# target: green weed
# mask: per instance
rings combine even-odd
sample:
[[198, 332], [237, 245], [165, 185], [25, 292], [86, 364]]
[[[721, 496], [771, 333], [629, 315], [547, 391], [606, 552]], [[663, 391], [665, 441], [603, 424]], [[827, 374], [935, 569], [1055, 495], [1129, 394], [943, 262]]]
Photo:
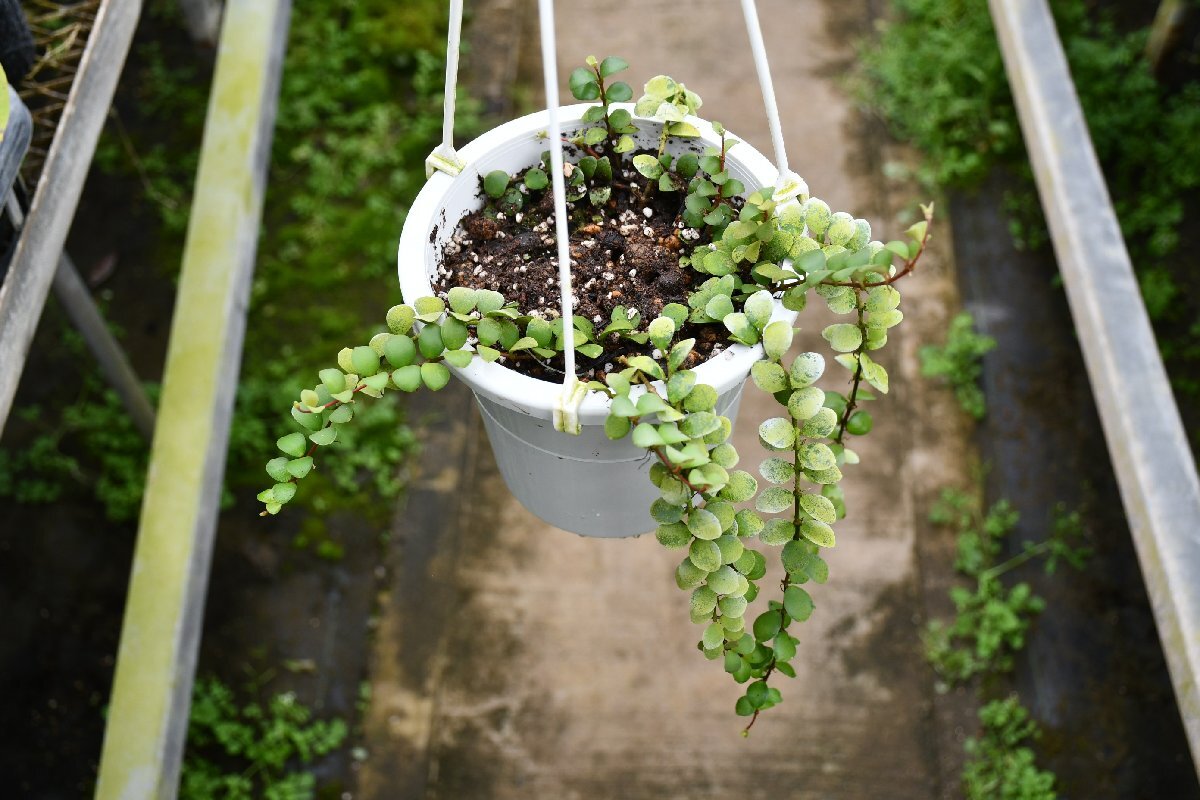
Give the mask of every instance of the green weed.
[[300, 768], [339, 748], [346, 739], [348, 728], [343, 720], [313, 720], [311, 711], [290, 692], [273, 695], [265, 705], [237, 697], [231, 688], [215, 677], [196, 681], [189, 723], [187, 749], [181, 778], [180, 797], [186, 800], [309, 800], [315, 796], [315, 777]]
[[962, 312], [954, 317], [948, 329], [946, 342], [943, 346], [927, 345], [920, 348], [921, 373], [926, 378], [944, 378], [953, 388], [960, 407], [977, 420], [986, 416], [986, 400], [979, 383], [982, 372], [981, 358], [996, 347], [995, 338], [977, 333], [974, 328], [974, 320], [970, 312]]

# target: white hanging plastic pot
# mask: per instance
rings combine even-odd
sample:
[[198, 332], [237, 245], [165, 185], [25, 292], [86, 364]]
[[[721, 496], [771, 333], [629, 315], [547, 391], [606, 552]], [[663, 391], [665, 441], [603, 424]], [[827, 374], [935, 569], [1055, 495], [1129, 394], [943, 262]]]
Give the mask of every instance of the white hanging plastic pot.
[[[642, 534], [654, 527], [647, 510], [659, 493], [647, 477], [653, 456], [627, 439], [611, 442], [602, 430], [610, 402], [602, 393], [589, 393], [578, 410], [583, 432], [577, 436], [554, 430], [552, 413], [563, 386], [523, 375], [502, 365], [475, 359], [466, 368], [449, 368], [475, 392], [499, 469], [513, 495], [531, 512], [556, 527], [587, 536], [618, 537]], [[462, 217], [483, 207], [480, 177], [495, 169], [514, 174], [538, 162], [547, 145], [548, 111], [540, 111], [507, 123], [485, 133], [457, 152], [466, 166], [456, 178], [438, 171], [429, 179], [411, 207], [402, 232], [398, 252], [399, 279], [405, 303], [434, 294], [430, 280], [436, 273], [442, 251]], [[718, 393], [717, 412], [734, 419], [750, 366], [763, 357], [761, 346], [732, 345], [695, 369], [699, 382], [712, 386]], [[749, 192], [775, 183], [778, 170], [761, 154], [743, 141], [729, 151], [725, 162], [730, 176], [741, 181]], [[687, 119], [701, 132], [700, 138], [670, 138], [667, 149], [675, 155], [709, 146], [720, 147], [720, 139], [708, 122], [691, 116]], [[581, 116], [591, 104], [578, 104], [560, 108], [561, 126], [568, 137], [585, 126]], [[634, 138], [640, 148], [657, 148], [660, 129], [658, 122], [634, 117], [640, 132]], [[772, 318], [793, 323], [796, 315], [777, 302]]]

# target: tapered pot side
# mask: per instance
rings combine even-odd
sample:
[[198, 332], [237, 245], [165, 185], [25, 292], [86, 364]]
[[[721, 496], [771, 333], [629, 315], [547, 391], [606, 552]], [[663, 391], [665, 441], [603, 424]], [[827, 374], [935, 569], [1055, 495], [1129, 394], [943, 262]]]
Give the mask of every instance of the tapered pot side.
[[[501, 475], [516, 498], [534, 514], [554, 526], [586, 536], [619, 537], [643, 534], [655, 526], [647, 511], [658, 493], [648, 476], [652, 456], [626, 439], [609, 441], [602, 428], [611, 403], [603, 393], [589, 392], [578, 411], [583, 430], [579, 437], [556, 431], [552, 425], [553, 410], [562, 385], [526, 376], [499, 364], [476, 359], [464, 368], [449, 367], [475, 393]], [[458, 151], [467, 167], [455, 178], [438, 171], [425, 185], [409, 211], [398, 247], [398, 274], [405, 303], [434, 293], [432, 286], [444, 248], [461, 218], [483, 206], [479, 178], [496, 169], [513, 174], [536, 163], [547, 148], [548, 111], [540, 111], [506, 123], [480, 136]], [[732, 345], [694, 369], [699, 382], [712, 386], [719, 394], [717, 412], [734, 419], [750, 366], [763, 357], [762, 346]], [[743, 141], [727, 153], [726, 170], [750, 191], [775, 183], [778, 171], [762, 154]], [[667, 148], [674, 155], [720, 145], [720, 139], [708, 121], [687, 117], [702, 134], [698, 139], [669, 138]], [[561, 107], [559, 121], [567, 137], [586, 126], [581, 118], [590, 103]], [[639, 148], [657, 148], [661, 127], [656, 121], [634, 118], [640, 131], [634, 137]], [[793, 323], [796, 315], [777, 302], [772, 318]]]

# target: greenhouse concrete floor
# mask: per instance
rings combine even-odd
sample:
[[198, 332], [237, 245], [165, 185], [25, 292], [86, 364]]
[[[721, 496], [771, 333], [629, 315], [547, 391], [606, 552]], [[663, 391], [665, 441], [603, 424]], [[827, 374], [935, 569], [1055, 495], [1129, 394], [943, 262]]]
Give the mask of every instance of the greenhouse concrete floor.
[[[747, 740], [738, 735], [745, 721], [732, 713], [741, 688], [694, 649], [699, 629], [687, 623], [687, 597], [671, 579], [679, 556], [649, 537], [593, 541], [555, 530], [513, 500], [496, 469], [472, 399], [458, 383], [412, 411], [427, 416], [425, 448], [408, 499], [395, 518], [387, 591], [381, 599], [358, 798], [746, 798], [925, 798], [951, 796], [970, 707], [964, 696], [936, 695], [932, 673], [922, 658], [919, 633], [927, 612], [943, 612], [953, 542], [924, 522], [930, 501], [943, 485], [968, 486], [969, 431], [949, 395], [918, 378], [917, 344], [939, 340], [958, 301], [946, 224], [940, 222], [932, 249], [903, 288], [906, 319], [880, 357], [892, 376], [892, 393], [874, 405], [875, 431], [857, 444], [864, 463], [848, 470], [844, 485], [850, 514], [838, 527], [839, 546], [828, 554], [832, 578], [813, 592], [817, 612], [799, 630], [798, 678], [780, 683], [785, 703], [763, 715]], [[867, 2], [763, 0], [759, 5], [792, 165], [831, 206], [869, 218], [880, 238], [896, 238], [910, 221], [919, 193], [883, 178], [882, 164], [898, 157], [857, 111], [843, 79], [852, 63], [854, 40], [869, 33], [872, 22]], [[769, 155], [769, 137], [739, 9], [727, 0], [686, 3], [686, 20], [678, 3], [558, 1], [558, 70], [564, 76], [588, 54], [628, 57], [632, 84], [666, 71], [704, 96], [703, 112]], [[757, 422], [777, 413], [773, 399], [751, 388], [745, 393], [734, 437], [748, 469], [766, 457], [756, 442]], [[815, 307], [801, 314], [798, 348], [824, 350], [822, 313]], [[477, 10], [476, 27], [490, 9], [529, 14], [528, 2], [499, 0]], [[518, 47], [537, 47], [527, 30]]]

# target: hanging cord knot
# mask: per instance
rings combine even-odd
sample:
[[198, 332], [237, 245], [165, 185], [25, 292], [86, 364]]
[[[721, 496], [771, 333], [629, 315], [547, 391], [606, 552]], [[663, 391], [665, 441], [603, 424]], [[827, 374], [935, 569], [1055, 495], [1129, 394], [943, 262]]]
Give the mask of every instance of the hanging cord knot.
[[579, 436], [581, 432], [581, 424], [579, 418], [579, 408], [587, 394], [588, 390], [586, 383], [581, 382], [571, 374], [564, 383], [562, 392], [557, 396], [553, 413], [553, 422], [555, 430]]
[[459, 175], [466, 166], [464, 162], [453, 147], [444, 143], [436, 147], [425, 160], [426, 172], [427, 179], [433, 176], [435, 171], [441, 171], [452, 177]]
[[776, 181], [773, 198], [778, 204], [794, 198], [803, 203], [809, 199], [809, 188], [805, 180], [796, 173], [790, 170], [783, 170]]

